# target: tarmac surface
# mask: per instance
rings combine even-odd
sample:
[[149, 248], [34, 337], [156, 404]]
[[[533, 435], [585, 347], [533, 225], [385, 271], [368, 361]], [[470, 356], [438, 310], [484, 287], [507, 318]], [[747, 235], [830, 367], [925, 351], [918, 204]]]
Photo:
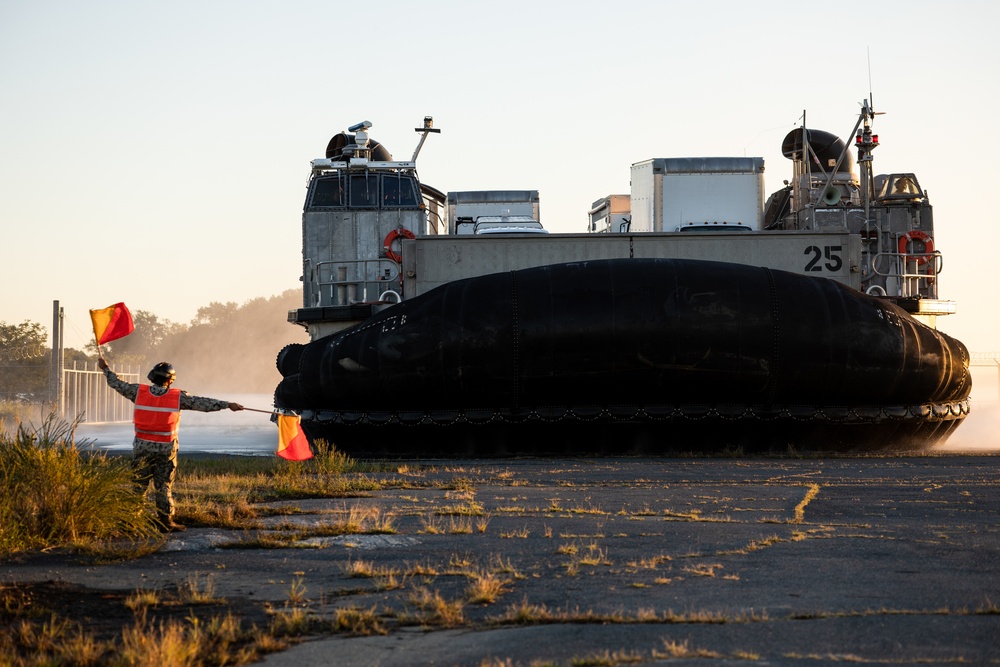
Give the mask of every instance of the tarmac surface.
[[[640, 458], [518, 459], [482, 461], [407, 461], [392, 472], [369, 476], [392, 483], [359, 497], [272, 503], [296, 508], [298, 513], [274, 518], [274, 533], [302, 528], [307, 534], [290, 546], [271, 549], [248, 543], [247, 532], [193, 527], [171, 537], [159, 552], [133, 561], [108, 565], [83, 564], [45, 553], [1, 566], [0, 582], [62, 581], [97, 589], [130, 590], [174, 586], [199, 577], [211, 580], [215, 596], [283, 609], [299, 606], [324, 619], [347, 611], [377, 619], [385, 635], [325, 634], [266, 657], [259, 663], [273, 667], [313, 665], [444, 666], [517, 665], [721, 664], [787, 665], [862, 662], [898, 664], [1000, 664], [1000, 465], [999, 455], [951, 453], [909, 457], [833, 458]], [[360, 525], [355, 535], [321, 529], [340, 522]]]

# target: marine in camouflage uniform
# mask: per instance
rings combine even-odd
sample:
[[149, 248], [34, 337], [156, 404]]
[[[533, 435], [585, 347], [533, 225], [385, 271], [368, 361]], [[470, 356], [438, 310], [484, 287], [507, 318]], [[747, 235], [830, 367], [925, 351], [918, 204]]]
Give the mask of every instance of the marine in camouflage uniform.
[[[171, 442], [160, 442], [144, 439], [137, 434], [133, 442], [133, 468], [137, 492], [145, 494], [151, 480], [154, 487], [154, 497], [161, 529], [167, 532], [184, 530], [183, 526], [174, 522], [175, 507], [172, 491], [172, 486], [176, 475], [179, 440], [174, 436]], [[243, 410], [243, 406], [229, 401], [190, 395], [181, 390], [179, 400], [179, 408], [204, 412], [211, 412], [229, 409], [234, 411]], [[150, 394], [157, 397], [167, 395], [174, 378], [174, 371], [170, 365], [163, 362], [153, 368], [148, 377], [154, 384], [148, 385]], [[141, 385], [123, 381], [111, 370], [104, 359], [100, 358], [98, 363], [104, 372], [109, 387], [135, 404]]]

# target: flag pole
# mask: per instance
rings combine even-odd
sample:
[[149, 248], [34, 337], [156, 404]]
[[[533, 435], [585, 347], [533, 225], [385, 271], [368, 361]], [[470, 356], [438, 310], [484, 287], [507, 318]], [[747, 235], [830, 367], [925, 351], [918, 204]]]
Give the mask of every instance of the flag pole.
[[99, 359], [103, 359], [103, 352], [102, 354], [100, 339], [97, 330], [97, 325], [93, 318], [93, 311], [91, 311], [92, 325], [92, 330], [94, 334], [95, 338], [95, 342], [97, 354]]

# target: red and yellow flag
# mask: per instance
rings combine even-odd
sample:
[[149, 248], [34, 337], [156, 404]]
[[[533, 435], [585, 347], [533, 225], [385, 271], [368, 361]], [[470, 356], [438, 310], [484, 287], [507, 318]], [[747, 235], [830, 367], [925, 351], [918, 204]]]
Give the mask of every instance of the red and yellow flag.
[[277, 420], [279, 435], [279, 441], [277, 451], [277, 455], [288, 460], [301, 461], [312, 458], [313, 454], [301, 426], [301, 419], [298, 415], [278, 413]]
[[133, 320], [130, 312], [124, 303], [118, 303], [103, 309], [90, 310], [96, 342], [100, 345], [105, 344], [131, 334], [134, 330]]

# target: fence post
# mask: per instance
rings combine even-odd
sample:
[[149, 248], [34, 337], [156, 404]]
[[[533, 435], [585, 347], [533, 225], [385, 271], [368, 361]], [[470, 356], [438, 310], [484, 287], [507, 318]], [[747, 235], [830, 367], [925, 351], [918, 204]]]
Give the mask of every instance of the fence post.
[[50, 401], [60, 418], [65, 418], [64, 411], [65, 407], [64, 400], [63, 369], [64, 361], [63, 338], [63, 310], [56, 299], [53, 303], [53, 318], [51, 340], [50, 370], [49, 375]]

